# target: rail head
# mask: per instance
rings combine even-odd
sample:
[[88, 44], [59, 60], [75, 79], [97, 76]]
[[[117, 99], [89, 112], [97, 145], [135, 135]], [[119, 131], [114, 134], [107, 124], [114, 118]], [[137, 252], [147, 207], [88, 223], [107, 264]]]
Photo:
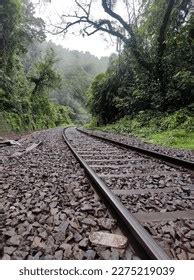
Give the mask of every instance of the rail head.
[[75, 148], [69, 142], [65, 132], [68, 128], [63, 129], [63, 138], [67, 145], [81, 165], [84, 169], [90, 180], [101, 195], [111, 206], [111, 210], [113, 210], [114, 214], [121, 220], [126, 230], [130, 232], [135, 238], [151, 259], [160, 260], [169, 260], [170, 258], [158, 244], [153, 238], [144, 228], [138, 221], [124, 206], [108, 187], [106, 185], [93, 170], [86, 162], [77, 152]]

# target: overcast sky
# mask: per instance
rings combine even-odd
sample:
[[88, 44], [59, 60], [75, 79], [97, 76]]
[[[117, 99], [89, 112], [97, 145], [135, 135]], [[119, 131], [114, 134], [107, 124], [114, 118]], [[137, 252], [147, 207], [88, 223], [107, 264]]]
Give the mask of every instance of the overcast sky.
[[[89, 37], [87, 36], [83, 37], [78, 34], [79, 27], [75, 29], [71, 29], [67, 35], [54, 35], [48, 34], [47, 39], [52, 41], [65, 47], [66, 48], [73, 49], [81, 51], [88, 51], [93, 54], [99, 57], [104, 56], [108, 56], [112, 53], [116, 51], [116, 46], [114, 37], [111, 40], [110, 35], [102, 36], [98, 33]], [[74, 14], [74, 0], [51, 0], [51, 3], [39, 5], [37, 7], [37, 15], [43, 18], [48, 26], [50, 22], [57, 25], [57, 24], [61, 25], [61, 21], [60, 16], [63, 14]], [[93, 11], [93, 15], [96, 19], [101, 18], [105, 18], [108, 16], [104, 12], [101, 6], [101, 0], [94, 0], [94, 5], [92, 11]], [[123, 14], [124, 8], [120, 3], [117, 8], [117, 12]], [[77, 33], [77, 35], [70, 34], [72, 32]], [[36, 2], [39, 0], [32, 0]]]

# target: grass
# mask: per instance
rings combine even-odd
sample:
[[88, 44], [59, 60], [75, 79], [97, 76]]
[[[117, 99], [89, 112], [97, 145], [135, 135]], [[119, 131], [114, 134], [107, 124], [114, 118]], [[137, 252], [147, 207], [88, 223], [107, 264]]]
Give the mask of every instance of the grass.
[[159, 144], [166, 146], [177, 148], [194, 150], [194, 132], [188, 132], [182, 129], [178, 130], [166, 131], [165, 132], [152, 134], [149, 138], [148, 137], [149, 142]]
[[150, 143], [162, 145], [168, 147], [190, 150], [194, 150], [194, 128], [193, 124], [194, 122], [194, 118], [188, 115], [181, 111], [179, 111], [171, 115], [152, 117], [145, 113], [138, 116], [132, 119], [126, 117], [120, 120], [115, 123], [104, 126], [97, 127], [94, 120], [89, 124], [84, 127], [91, 129], [95, 129], [108, 132], [114, 132], [128, 135], [132, 135], [142, 139], [143, 140]]

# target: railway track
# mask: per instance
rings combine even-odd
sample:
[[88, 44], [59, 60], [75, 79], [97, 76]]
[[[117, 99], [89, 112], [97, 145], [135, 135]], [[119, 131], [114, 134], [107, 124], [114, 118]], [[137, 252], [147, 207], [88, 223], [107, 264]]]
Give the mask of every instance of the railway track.
[[[123, 236], [116, 221], [98, 196], [94, 191], [89, 181], [80, 165], [62, 139], [62, 129], [56, 128], [34, 133], [29, 137], [20, 140], [21, 145], [13, 146], [6, 146], [0, 149], [0, 157], [2, 160], [0, 167], [0, 259], [7, 260], [73, 260], [111, 260], [136, 260], [141, 258], [138, 253], [127, 242], [127, 238]], [[28, 152], [23, 152], [34, 143], [42, 142], [43, 144]], [[98, 241], [97, 243], [96, 233], [107, 239]], [[105, 241], [105, 246], [101, 245]]]
[[63, 131], [63, 136], [71, 150], [84, 168], [88, 176], [99, 192], [116, 216], [121, 222], [124, 231], [134, 235], [138, 243], [148, 256], [152, 259], [194, 259], [194, 216], [193, 173], [193, 163], [185, 160], [179, 160], [165, 156], [160, 157], [160, 153], [151, 154], [150, 151], [146, 152], [123, 144], [105, 140], [101, 137], [95, 138], [74, 128], [69, 128]]

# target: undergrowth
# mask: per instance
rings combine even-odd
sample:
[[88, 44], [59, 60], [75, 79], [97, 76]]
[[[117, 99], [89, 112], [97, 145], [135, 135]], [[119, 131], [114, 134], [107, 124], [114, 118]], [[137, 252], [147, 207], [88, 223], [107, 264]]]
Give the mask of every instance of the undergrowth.
[[137, 116], [132, 118], [128, 117], [124, 117], [115, 123], [104, 126], [98, 126], [94, 117], [89, 124], [85, 125], [86, 128], [93, 129], [97, 129], [102, 131], [113, 132], [136, 136], [148, 142], [163, 145], [169, 147], [179, 148], [186, 149], [190, 149], [194, 150], [194, 117], [189, 109], [185, 109], [176, 112], [173, 114], [167, 114], [163, 116], [159, 114], [155, 114], [154, 116], [152, 112], [140, 112]]

